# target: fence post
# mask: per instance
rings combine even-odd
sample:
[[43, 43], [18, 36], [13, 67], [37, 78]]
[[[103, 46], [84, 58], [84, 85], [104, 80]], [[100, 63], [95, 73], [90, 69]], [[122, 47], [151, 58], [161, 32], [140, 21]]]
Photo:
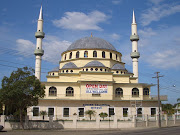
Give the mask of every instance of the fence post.
[[159, 120], [158, 122], [159, 118], [159, 115], [156, 115], [156, 125], [158, 128], [159, 124]]
[[4, 128], [5, 126], [5, 115], [1, 115], [1, 123]]
[[166, 113], [165, 116], [166, 126], [168, 126], [168, 115]]
[[176, 114], [173, 115], [174, 119], [174, 126], [176, 123]]
[[73, 128], [77, 128], [77, 115], [73, 115]]
[[148, 115], [149, 114], [145, 115], [146, 127], [150, 126], [149, 125], [148, 120]]
[[137, 126], [136, 121], [137, 123], [136, 119], [136, 115], [133, 115], [133, 120], [134, 126], [133, 124], [134, 128]]
[[100, 128], [100, 116], [98, 114], [96, 117], [96, 128]]
[[29, 129], [29, 116], [27, 116], [29, 115], [25, 116], [25, 129]]
[[115, 114], [114, 116], [114, 127], [117, 128], [118, 128], [117, 116]]

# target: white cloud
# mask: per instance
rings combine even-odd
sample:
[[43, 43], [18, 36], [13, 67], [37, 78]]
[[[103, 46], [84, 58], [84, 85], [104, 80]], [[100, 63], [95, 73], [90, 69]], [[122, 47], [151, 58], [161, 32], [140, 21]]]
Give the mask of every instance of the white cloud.
[[[57, 64], [60, 61], [61, 57], [61, 53], [66, 50], [71, 43], [71, 42], [64, 40], [60, 41], [57, 37], [53, 36], [49, 36], [47, 35], [43, 42], [43, 47], [42, 47], [44, 51], [44, 56], [42, 58], [47, 61]], [[22, 55], [26, 57], [32, 57], [34, 52], [35, 48], [36, 45], [30, 41], [29, 40], [19, 39], [17, 40], [16, 41], [16, 49], [19, 53], [17, 54]]]
[[[180, 35], [179, 30], [180, 32], [180, 27], [172, 27], [170, 28], [165, 28], [157, 30], [153, 30], [147, 27], [147, 31], [143, 31], [141, 32], [145, 34], [142, 36], [143, 41], [139, 40], [141, 41], [140, 43], [144, 42], [144, 45], [139, 47], [139, 50], [141, 54], [141, 60], [142, 60], [148, 63], [152, 66], [161, 69], [178, 68], [180, 67], [180, 63], [179, 59], [180, 57], [179, 51], [180, 53], [180, 40], [177, 40]], [[148, 33], [152, 33], [150, 35], [151, 36], [148, 36]], [[150, 29], [151, 32], [149, 32], [148, 28], [149, 29]]]
[[180, 5], [168, 4], [170, 5], [166, 4], [161, 4], [163, 5], [152, 6], [154, 7], [147, 9], [143, 14], [142, 12], [141, 19], [142, 21], [141, 22], [143, 26], [147, 26], [148, 25], [152, 22], [154, 21], [158, 21], [162, 18], [176, 13], [179, 12], [180, 12]]
[[114, 33], [110, 35], [111, 38], [115, 40], [119, 40], [121, 36], [115, 33]]
[[150, 2], [156, 5], [157, 5], [163, 1], [165, 0], [150, 0]]
[[179, 67], [180, 65], [180, 60], [179, 62], [180, 55], [178, 51], [174, 49], [170, 49], [172, 50], [159, 51], [153, 54], [148, 61], [151, 65], [152, 66], [160, 68], [166, 69], [174, 67]]
[[69, 46], [71, 43], [71, 42], [64, 40], [60, 41], [57, 37], [53, 36], [46, 36], [46, 38], [43, 43], [44, 54], [43, 59], [56, 64], [61, 60], [61, 53], [65, 51]]
[[64, 29], [79, 30], [98, 30], [98, 31], [102, 30], [102, 28], [98, 26], [98, 24], [104, 22], [108, 20], [106, 19], [110, 18], [105, 14], [101, 12], [97, 11], [94, 11], [87, 14], [80, 12], [65, 12], [65, 16], [58, 20], [53, 20], [53, 24], [57, 27], [64, 28]]
[[26, 57], [31, 56], [32, 56], [33, 53], [35, 49], [35, 43], [34, 45], [31, 41], [23, 39], [20, 39], [16, 40], [16, 50], [19, 52], [17, 53]]
[[123, 1], [121, 0], [114, 0], [111, 2], [115, 5], [117, 5], [121, 3]]

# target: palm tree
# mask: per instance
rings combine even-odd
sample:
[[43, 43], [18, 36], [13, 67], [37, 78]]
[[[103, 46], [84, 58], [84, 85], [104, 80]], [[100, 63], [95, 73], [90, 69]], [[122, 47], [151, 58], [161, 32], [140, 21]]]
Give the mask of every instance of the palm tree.
[[108, 116], [108, 114], [104, 112], [102, 112], [98, 115], [103, 118], [104, 121], [104, 118]]
[[89, 115], [91, 121], [92, 116], [94, 116], [96, 112], [93, 110], [88, 110], [84, 113], [87, 115]]
[[47, 112], [45, 111], [40, 111], [40, 115], [42, 115], [43, 117], [43, 122], [44, 120], [44, 116], [47, 115]]

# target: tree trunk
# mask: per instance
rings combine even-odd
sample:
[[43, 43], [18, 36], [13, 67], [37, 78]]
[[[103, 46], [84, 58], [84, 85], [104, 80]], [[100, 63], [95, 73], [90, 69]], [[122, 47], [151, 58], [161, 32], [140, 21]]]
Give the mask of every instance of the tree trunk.
[[91, 120], [91, 114], [90, 116], [90, 122]]
[[23, 110], [19, 109], [20, 115], [20, 123], [21, 125], [23, 130], [24, 130], [23, 119], [22, 118], [23, 114], [22, 116], [22, 111]]

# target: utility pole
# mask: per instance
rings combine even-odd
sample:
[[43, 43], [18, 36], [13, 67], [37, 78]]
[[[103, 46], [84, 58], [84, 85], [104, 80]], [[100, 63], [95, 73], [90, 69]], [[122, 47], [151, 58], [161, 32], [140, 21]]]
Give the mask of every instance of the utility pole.
[[156, 76], [157, 77], [151, 77], [153, 78], [157, 78], [157, 83], [158, 97], [158, 116], [159, 114], [158, 121], [158, 125], [160, 129], [161, 127], [161, 115], [160, 112], [161, 114], [160, 108], [161, 104], [160, 99], [160, 95], [159, 82], [159, 77], [163, 77], [164, 76], [159, 76], [159, 73], [161, 72], [155, 72]]

